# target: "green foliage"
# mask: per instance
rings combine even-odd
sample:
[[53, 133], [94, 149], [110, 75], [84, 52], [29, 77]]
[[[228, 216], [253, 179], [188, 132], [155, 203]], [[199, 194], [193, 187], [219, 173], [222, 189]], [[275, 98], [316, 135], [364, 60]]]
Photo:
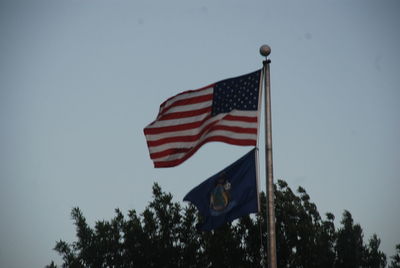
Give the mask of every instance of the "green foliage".
[[381, 240], [378, 238], [376, 234], [375, 234], [370, 238], [368, 246], [365, 248], [366, 252], [364, 254], [365, 258], [364, 262], [364, 266], [368, 268], [382, 268], [386, 267], [386, 255], [382, 252], [379, 249], [380, 244]]
[[400, 244], [398, 244], [397, 246], [396, 244], [396, 249], [397, 253], [393, 256], [391, 256], [391, 265], [390, 263], [389, 268], [400, 268]]
[[[158, 184], [153, 185], [153, 199], [140, 215], [134, 210], [129, 211], [126, 219], [119, 209], [115, 210], [115, 217], [109, 221], [98, 221], [93, 228], [89, 226], [79, 208], [72, 209], [71, 215], [76, 228], [77, 241], [70, 243], [60, 240], [54, 248], [62, 257], [63, 262], [62, 267], [264, 267], [266, 263], [267, 234], [266, 229], [266, 197], [264, 193], [260, 193], [261, 213], [244, 217], [233, 223], [228, 223], [216, 230], [209, 232], [198, 232], [196, 226], [201, 220], [196, 208], [191, 205], [181, 206], [178, 202], [173, 202], [171, 194], [163, 192]], [[319, 267], [354, 267], [377, 268], [386, 266], [386, 256], [379, 250], [380, 240], [375, 234], [369, 241], [369, 245], [364, 245], [361, 225], [354, 224], [350, 212], [345, 211], [341, 222], [342, 226], [336, 231], [333, 214], [327, 213], [323, 219], [304, 188], [300, 187], [295, 194], [284, 181], [277, 181], [275, 192], [278, 267], [304, 267], [308, 268]], [[398, 254], [392, 257], [391, 268], [400, 267], [400, 245], [397, 245]], [[56, 267], [53, 261], [48, 267]]]
[[278, 181], [276, 193], [277, 247], [278, 263], [278, 267], [333, 267], [335, 259], [335, 253], [333, 247], [336, 235], [333, 221], [335, 217], [329, 213], [326, 220], [322, 220], [315, 204], [310, 201], [310, 197], [302, 187], [297, 188], [298, 195], [295, 194], [284, 181]]
[[358, 224], [354, 225], [352, 216], [349, 211], [346, 210], [343, 214], [343, 217], [341, 223], [343, 227], [340, 228], [337, 233], [336, 250], [337, 254], [337, 258], [335, 267], [347, 268], [361, 267], [362, 265], [364, 249], [362, 227]]

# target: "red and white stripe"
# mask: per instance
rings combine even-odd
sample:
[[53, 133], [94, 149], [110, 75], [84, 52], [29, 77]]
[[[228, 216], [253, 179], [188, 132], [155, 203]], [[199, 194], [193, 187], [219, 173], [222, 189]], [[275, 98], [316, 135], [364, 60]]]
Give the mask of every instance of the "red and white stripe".
[[144, 130], [151, 158], [156, 168], [163, 167], [171, 167], [176, 166], [183, 162], [196, 152], [203, 144], [213, 141], [217, 141], [235, 145], [252, 146], [256, 146], [257, 140], [258, 118], [258, 111], [242, 111], [234, 110], [228, 113], [222, 113], [215, 116], [211, 116], [212, 111], [213, 89], [215, 83], [206, 87], [196, 90], [185, 91], [175, 96], [170, 98], [160, 105], [160, 110], [156, 120], [147, 126]]

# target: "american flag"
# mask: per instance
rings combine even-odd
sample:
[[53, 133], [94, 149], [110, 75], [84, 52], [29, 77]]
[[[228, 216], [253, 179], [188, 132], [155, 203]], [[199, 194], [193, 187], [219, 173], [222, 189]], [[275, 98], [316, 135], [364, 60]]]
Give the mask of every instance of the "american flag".
[[259, 102], [260, 89], [259, 91], [261, 69], [249, 74], [233, 78], [226, 79], [196, 90], [189, 90], [176, 95], [168, 99], [160, 105], [159, 113], [155, 121], [148, 125], [144, 130], [151, 158], [156, 168], [177, 166], [194, 154], [203, 144], [213, 141], [218, 141], [234, 145], [249, 146], [256, 146], [258, 134]]

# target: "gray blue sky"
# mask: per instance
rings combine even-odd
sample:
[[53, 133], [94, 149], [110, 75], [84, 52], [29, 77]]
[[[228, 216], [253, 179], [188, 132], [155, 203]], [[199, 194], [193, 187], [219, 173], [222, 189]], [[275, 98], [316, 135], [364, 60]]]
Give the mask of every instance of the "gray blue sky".
[[[262, 67], [262, 59], [258, 51], [263, 43], [271, 45], [271, 71], [274, 166], [275, 179], [285, 179], [293, 189], [303, 186], [317, 205], [320, 213], [333, 212], [338, 226], [345, 208], [363, 228], [366, 240], [375, 232], [382, 240], [381, 249], [388, 255], [393, 255], [395, 244], [400, 243], [400, 196], [400, 75], [399, 71], [400, 53], [400, 1], [345, 0], [221, 1], [42, 0], [0, 0], [0, 267], [42, 267], [53, 260], [60, 264], [60, 258], [52, 249], [58, 239], [75, 240], [75, 230], [70, 217], [71, 208], [79, 205], [91, 226], [97, 220], [113, 218], [115, 207], [126, 213], [130, 208], [141, 212], [151, 199], [151, 186], [156, 181], [178, 201], [193, 187], [247, 152], [250, 148], [211, 143], [204, 146], [190, 159], [176, 168], [154, 169], [147, 150], [142, 128], [155, 119], [159, 106], [165, 99], [185, 90], [198, 88], [219, 80], [247, 73]], [[261, 131], [261, 149], [264, 144]]]

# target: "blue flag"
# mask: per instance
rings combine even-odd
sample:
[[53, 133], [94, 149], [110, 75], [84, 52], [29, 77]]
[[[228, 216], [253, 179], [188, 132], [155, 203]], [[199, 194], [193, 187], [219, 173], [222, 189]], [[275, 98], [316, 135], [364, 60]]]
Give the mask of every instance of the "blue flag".
[[184, 197], [183, 201], [189, 201], [196, 206], [203, 218], [204, 222], [198, 226], [199, 230], [208, 231], [219, 227], [226, 222], [230, 222], [238, 218], [249, 214], [258, 212], [258, 198], [256, 164], [255, 157], [256, 149], [254, 149], [229, 166], [208, 179], [193, 189]]

